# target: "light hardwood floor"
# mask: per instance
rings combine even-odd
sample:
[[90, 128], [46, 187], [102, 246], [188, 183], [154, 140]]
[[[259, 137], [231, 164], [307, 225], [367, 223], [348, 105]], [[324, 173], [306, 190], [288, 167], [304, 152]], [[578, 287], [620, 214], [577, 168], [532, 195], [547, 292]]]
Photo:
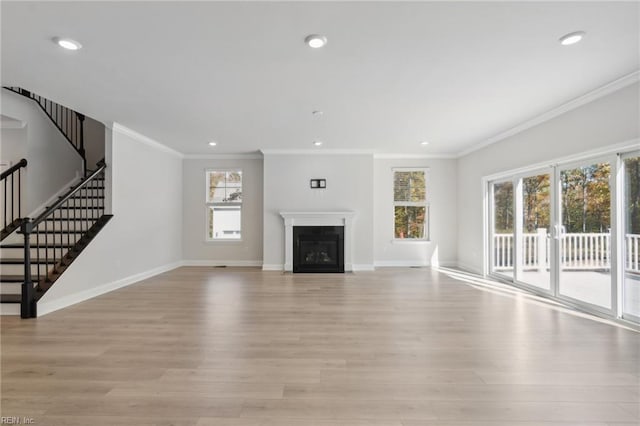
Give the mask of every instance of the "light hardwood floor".
[[1, 416], [28, 416], [38, 425], [312, 425], [395, 425], [399, 426], [454, 425], [553, 425], [630, 426], [640, 424], [640, 333], [566, 312], [549, 305], [532, 302], [522, 295], [482, 290], [430, 269], [390, 269], [354, 274], [284, 274], [253, 269], [182, 268], [34, 320], [1, 318]]

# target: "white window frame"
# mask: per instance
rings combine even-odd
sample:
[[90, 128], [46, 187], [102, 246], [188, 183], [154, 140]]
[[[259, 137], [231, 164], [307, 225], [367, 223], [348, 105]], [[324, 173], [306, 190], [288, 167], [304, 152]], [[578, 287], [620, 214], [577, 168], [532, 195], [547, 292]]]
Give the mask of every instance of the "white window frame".
[[[391, 190], [392, 204], [391, 214], [392, 220], [392, 242], [397, 243], [430, 242], [430, 226], [431, 222], [430, 217], [430, 213], [429, 168], [423, 167], [393, 167], [391, 175], [392, 192]], [[422, 238], [396, 238], [395, 233], [395, 207], [410, 206], [425, 207], [425, 217], [424, 234]], [[425, 181], [425, 200], [420, 202], [400, 201], [395, 201], [395, 172], [423, 172]]]
[[[205, 215], [204, 219], [205, 225], [205, 241], [209, 243], [225, 243], [242, 242], [243, 238], [244, 219], [243, 208], [243, 201], [237, 202], [211, 202], [208, 200], [209, 196], [209, 181], [208, 177], [210, 172], [240, 172], [242, 176], [242, 181], [241, 190], [244, 191], [244, 173], [242, 168], [224, 167], [226, 168], [209, 168], [205, 169], [204, 177], [205, 185], [204, 191], [205, 207]], [[240, 208], [240, 218], [241, 222], [240, 227], [240, 238], [216, 238], [209, 235], [209, 211], [211, 207], [217, 207], [215, 206], [230, 207], [236, 206]]]

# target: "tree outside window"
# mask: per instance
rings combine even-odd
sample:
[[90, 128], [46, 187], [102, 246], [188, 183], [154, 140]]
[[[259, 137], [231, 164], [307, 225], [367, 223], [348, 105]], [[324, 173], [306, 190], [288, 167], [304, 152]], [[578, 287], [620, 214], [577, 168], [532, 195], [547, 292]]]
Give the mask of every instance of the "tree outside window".
[[426, 169], [393, 169], [394, 183], [394, 239], [401, 239], [424, 240], [428, 239], [428, 224], [429, 206], [427, 200], [426, 173]]

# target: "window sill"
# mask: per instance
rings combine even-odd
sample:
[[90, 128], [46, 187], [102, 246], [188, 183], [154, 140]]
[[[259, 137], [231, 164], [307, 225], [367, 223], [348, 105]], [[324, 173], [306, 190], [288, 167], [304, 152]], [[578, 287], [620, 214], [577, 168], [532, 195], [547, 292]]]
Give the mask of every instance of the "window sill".
[[421, 244], [430, 243], [431, 241], [427, 239], [392, 239], [391, 242], [393, 244]]
[[244, 241], [241, 239], [207, 239], [203, 241], [206, 244], [213, 244], [222, 243], [226, 244], [231, 243], [241, 243]]

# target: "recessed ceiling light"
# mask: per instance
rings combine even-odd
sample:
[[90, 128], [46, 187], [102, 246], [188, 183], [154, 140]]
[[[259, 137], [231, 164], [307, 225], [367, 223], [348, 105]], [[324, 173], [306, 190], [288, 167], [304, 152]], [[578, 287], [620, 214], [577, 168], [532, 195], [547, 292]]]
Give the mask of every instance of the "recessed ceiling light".
[[314, 117], [321, 117], [323, 115], [323, 111], [319, 110], [315, 110], [311, 112]]
[[55, 37], [53, 40], [57, 45], [65, 49], [70, 50], [79, 50], [82, 46], [80, 43], [72, 39]]
[[566, 46], [575, 44], [579, 42], [584, 38], [585, 34], [585, 32], [581, 31], [577, 31], [565, 35], [560, 38], [559, 41], [561, 44]]
[[317, 140], [313, 142], [313, 145], [317, 147], [321, 146], [324, 143], [321, 141]]
[[423, 141], [420, 143], [422, 146], [426, 146], [429, 145], [429, 142], [427, 141]]
[[305, 43], [309, 45], [310, 47], [315, 48], [320, 48], [324, 46], [327, 42], [327, 38], [324, 36], [316, 34], [311, 34], [313, 35], [308, 35], [305, 39]]
[[210, 146], [216, 146], [217, 144], [218, 143], [213, 141], [208, 143]]

